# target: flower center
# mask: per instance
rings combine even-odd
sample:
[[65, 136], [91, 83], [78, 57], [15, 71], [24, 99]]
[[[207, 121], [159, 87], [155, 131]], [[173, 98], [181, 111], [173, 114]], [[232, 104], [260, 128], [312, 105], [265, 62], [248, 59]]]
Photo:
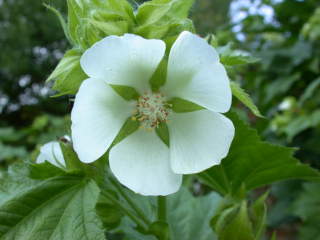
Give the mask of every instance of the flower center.
[[136, 108], [133, 113], [132, 119], [140, 121], [140, 127], [147, 130], [152, 130], [158, 127], [161, 122], [166, 122], [170, 113], [171, 113], [170, 104], [169, 105], [166, 98], [163, 94], [159, 93], [147, 92], [140, 96], [136, 103]]

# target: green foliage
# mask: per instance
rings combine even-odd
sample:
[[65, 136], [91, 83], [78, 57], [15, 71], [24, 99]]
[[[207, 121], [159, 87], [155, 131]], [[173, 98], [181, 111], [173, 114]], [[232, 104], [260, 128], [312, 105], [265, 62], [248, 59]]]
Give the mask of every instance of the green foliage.
[[171, 233], [171, 239], [180, 239], [191, 240], [195, 239], [204, 240], [211, 240], [216, 239], [215, 235], [212, 231], [209, 226], [209, 222], [212, 216], [217, 210], [218, 204], [220, 203], [221, 199], [216, 193], [211, 193], [205, 196], [197, 197], [193, 197], [190, 192], [186, 188], [182, 188], [179, 192], [168, 197], [168, 207], [167, 211], [168, 217], [168, 222], [170, 227]]
[[194, 0], [154, 0], [143, 3], [138, 9], [136, 16], [137, 26], [134, 32], [135, 33], [147, 38], [156, 38], [163, 39], [169, 43], [173, 41], [182, 31], [187, 30], [193, 32], [194, 30], [192, 21], [187, 19], [189, 12]]
[[300, 230], [299, 239], [304, 240], [316, 240], [320, 239], [320, 228], [319, 230], [320, 214], [320, 184], [318, 183], [306, 183], [303, 188], [303, 190], [300, 195], [295, 201], [292, 207], [293, 213], [298, 216], [302, 219], [304, 223]]
[[48, 81], [55, 80], [53, 87], [54, 90], [59, 91], [59, 95], [72, 94], [76, 94], [79, 88], [82, 81], [89, 77], [85, 74], [80, 65], [80, 58], [82, 54], [79, 50], [70, 50], [66, 52], [66, 53], [59, 63], [55, 69], [51, 74], [47, 80]]
[[[91, 180], [69, 176], [53, 177], [43, 181], [34, 181], [25, 176], [12, 174], [1, 180], [1, 186], [6, 186], [4, 191], [1, 188], [0, 195], [2, 195], [0, 206], [0, 233], [1, 239], [42, 239], [46, 238], [55, 239], [104, 239], [104, 234], [101, 227], [101, 223], [93, 210], [99, 195], [99, 189], [95, 183]], [[24, 182], [17, 191], [16, 187], [21, 181]]]
[[[217, 49], [219, 53], [221, 63], [228, 66], [232, 66], [246, 64], [250, 64], [258, 62], [261, 59], [252, 56], [248, 53], [243, 51], [237, 50], [232, 50], [232, 44], [228, 43], [230, 44], [225, 45], [227, 46], [219, 47]], [[213, 44], [214, 46], [214, 42], [210, 44]]]
[[310, 179], [315, 179], [320, 177], [319, 173], [315, 170], [306, 165], [301, 164], [298, 160], [293, 157], [294, 149], [284, 147], [261, 141], [256, 131], [252, 129], [238, 118], [235, 114], [229, 114], [235, 126], [236, 133], [228, 156], [222, 160], [221, 164], [199, 174], [201, 180], [219, 192], [224, 195], [229, 194], [237, 194], [243, 185], [247, 191], [278, 181], [293, 178]]
[[83, 0], [79, 1], [72, 0], [68, 0], [68, 28], [70, 37], [75, 47], [81, 47], [83, 50], [88, 48], [97, 41], [108, 35], [117, 34], [122, 35], [127, 32], [130, 27], [133, 23], [134, 17], [132, 8], [127, 1], [123, 0], [116, 1], [114, 0], [102, 1], [100, 0], [87, 2]]
[[231, 86], [232, 94], [240, 101], [246, 106], [258, 117], [263, 117], [260, 112], [259, 110], [253, 102], [249, 95], [246, 93], [244, 89], [242, 89], [238, 83], [231, 81], [230, 86]]

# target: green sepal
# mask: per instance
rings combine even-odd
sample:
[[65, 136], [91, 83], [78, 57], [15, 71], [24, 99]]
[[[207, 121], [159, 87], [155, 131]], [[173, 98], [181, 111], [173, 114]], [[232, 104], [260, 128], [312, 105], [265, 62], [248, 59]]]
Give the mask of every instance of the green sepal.
[[117, 94], [121, 96], [123, 98], [128, 101], [133, 100], [137, 100], [139, 98], [140, 94], [132, 87], [130, 87], [122, 85], [110, 85], [113, 89], [113, 90], [117, 92]]
[[267, 209], [266, 200], [269, 194], [269, 192], [267, 191], [258, 198], [258, 199], [254, 201], [251, 207], [252, 219], [253, 226], [255, 237], [256, 240], [260, 240], [262, 237], [265, 231], [267, 218]]
[[233, 81], [231, 81], [230, 84], [231, 90], [233, 95], [242, 103], [252, 111], [252, 113], [258, 117], [264, 118], [263, 117], [256, 105], [254, 103], [249, 95], [249, 94], [246, 93], [244, 89], [241, 88], [239, 84]]
[[82, 171], [86, 168], [84, 163], [83, 163], [79, 160], [78, 156], [74, 150], [71, 144], [72, 143], [60, 141], [60, 147], [62, 151], [63, 155], [66, 165], [67, 170], [70, 171]]
[[[184, 31], [195, 32], [194, 26], [192, 21], [189, 19], [174, 19], [168, 23], [162, 24], [157, 24], [145, 25], [139, 26], [134, 29], [134, 33], [148, 39], [163, 39], [167, 44], [167, 42], [171, 43], [171, 39], [176, 39], [180, 33]], [[168, 45], [171, 46], [172, 44]]]
[[187, 18], [190, 9], [194, 2], [194, 0], [154, 0], [143, 3], [139, 8], [136, 16], [137, 24], [141, 25], [160, 24], [165, 22], [169, 22], [173, 19], [183, 19]]
[[224, 217], [224, 220], [229, 220], [229, 222], [225, 222], [223, 226], [224, 227], [219, 228], [217, 233], [219, 237], [219, 240], [255, 240], [255, 238], [253, 234], [252, 224], [249, 217], [248, 212], [247, 202], [243, 200], [238, 208], [236, 213], [235, 214], [234, 209], [227, 209], [228, 216]]
[[53, 89], [59, 92], [58, 96], [69, 94], [75, 94], [78, 90], [83, 80], [88, 78], [86, 74], [83, 71], [80, 65], [81, 51], [74, 49], [71, 50], [67, 51], [55, 69], [48, 78], [47, 81], [55, 80], [54, 81]]
[[168, 127], [166, 123], [162, 122], [156, 129], [156, 132], [159, 137], [163, 142], [164, 143], [169, 147], [170, 145], [169, 131]]
[[93, 1], [77, 0], [67, 0], [68, 8], [68, 29], [70, 36], [76, 47], [84, 50], [90, 47], [94, 43], [107, 36], [112, 35], [122, 35], [127, 32], [134, 24], [135, 18], [132, 7], [127, 1], [123, 0]]
[[124, 124], [116, 137], [110, 147], [111, 148], [117, 144], [130, 135], [138, 129], [140, 125], [138, 121], [134, 120], [133, 120], [130, 118], [128, 118]]
[[172, 105], [172, 110], [175, 112], [180, 113], [191, 112], [205, 109], [205, 108], [187, 100], [186, 100], [179, 98], [172, 98], [168, 103]]
[[161, 86], [162, 86], [165, 84], [167, 76], [167, 68], [168, 62], [167, 58], [164, 58], [160, 63], [157, 68], [153, 75], [152, 76], [149, 82], [152, 90], [153, 92], [157, 92]]

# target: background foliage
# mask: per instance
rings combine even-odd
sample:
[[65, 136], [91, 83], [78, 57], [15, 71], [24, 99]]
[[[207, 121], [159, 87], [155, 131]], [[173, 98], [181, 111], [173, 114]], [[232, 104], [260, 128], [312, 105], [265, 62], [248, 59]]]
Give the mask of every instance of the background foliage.
[[[265, 119], [257, 118], [239, 102], [234, 101], [237, 111], [243, 119], [256, 128], [264, 140], [298, 148], [296, 158], [316, 168], [320, 169], [320, 150], [319, 146], [320, 126], [320, 93], [320, 5], [318, 0], [254, 0], [250, 1], [198, 0], [192, 8], [191, 16], [199, 33], [203, 36], [214, 33], [214, 40], [221, 48], [225, 61], [233, 66], [229, 71], [230, 78], [250, 94]], [[44, 84], [47, 78], [70, 45], [65, 39], [63, 31], [55, 16], [43, 6], [41, 1], [27, 0], [1, 0], [0, 5], [0, 44], [1, 48], [0, 61], [0, 168], [2, 172], [13, 163], [22, 159], [29, 160], [36, 156], [38, 147], [42, 144], [55, 139], [67, 133], [69, 124], [69, 114], [72, 104], [66, 97], [50, 98], [54, 93], [50, 89], [50, 83]], [[278, 239], [318, 240], [320, 235], [319, 221], [320, 211], [320, 183], [307, 183], [300, 181], [291, 181], [271, 185], [268, 200], [268, 235], [277, 230]], [[78, 176], [71, 179], [56, 179], [63, 188], [59, 190], [53, 189], [53, 195], [64, 189], [69, 194], [80, 196], [85, 191], [90, 191], [97, 196], [95, 183], [85, 181]], [[201, 207], [191, 199], [187, 207], [176, 208], [175, 202], [179, 195], [172, 196], [169, 200], [169, 209], [175, 209], [169, 215], [169, 224], [176, 224], [175, 219], [191, 206], [199, 209], [199, 213], [204, 212], [203, 207], [212, 204], [211, 198], [217, 201], [217, 196], [212, 194], [201, 197]], [[228, 55], [228, 49], [241, 49], [241, 54], [248, 52], [260, 60], [250, 58], [246, 61]], [[66, 14], [66, 5], [64, 0], [45, 1]], [[260, 141], [244, 125], [240, 134], [253, 136], [246, 141]], [[246, 173], [242, 173], [237, 176], [233, 174], [234, 169], [226, 167], [237, 184]], [[212, 186], [224, 195], [230, 191], [229, 186]], [[250, 193], [253, 199], [267, 188], [263, 187]], [[127, 231], [129, 239], [139, 239], [139, 233]], [[33, 182], [31, 193], [41, 191], [41, 186]], [[202, 186], [194, 192], [200, 195], [207, 191], [207, 187]], [[214, 183], [203, 175], [202, 181], [209, 185]], [[245, 187], [252, 189], [259, 186], [251, 186], [249, 177]], [[52, 180], [43, 183], [54, 187], [57, 183]], [[77, 188], [68, 188], [70, 182], [77, 182]], [[86, 206], [93, 209], [92, 202], [87, 198]], [[188, 239], [180, 233], [173, 233], [181, 239]], [[179, 223], [181, 228], [191, 229], [184, 223]], [[52, 212], [42, 209], [47, 216], [51, 216]], [[97, 221], [95, 216], [85, 216], [93, 220]], [[213, 169], [218, 177], [220, 169]], [[283, 150], [285, 155], [290, 155], [289, 150]], [[242, 209], [246, 208], [246, 203], [237, 208]], [[63, 202], [67, 209], [71, 203]], [[293, 158], [288, 164], [294, 166]], [[181, 195], [190, 193], [182, 190]], [[109, 207], [104, 203], [100, 207]], [[213, 236], [208, 233], [207, 239]], [[270, 166], [267, 163], [264, 170]], [[79, 201], [76, 196], [73, 201]], [[36, 219], [40, 216], [30, 216]], [[194, 186], [199, 186], [197, 181]]]

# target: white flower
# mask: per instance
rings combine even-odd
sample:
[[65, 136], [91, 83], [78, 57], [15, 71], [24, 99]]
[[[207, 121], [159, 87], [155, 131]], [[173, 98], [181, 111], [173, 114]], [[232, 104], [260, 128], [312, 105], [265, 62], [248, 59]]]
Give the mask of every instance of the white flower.
[[[141, 128], [110, 149], [109, 160], [111, 171], [121, 183], [136, 192], [145, 195], [166, 195], [176, 192], [180, 187], [183, 174], [197, 173], [218, 164], [227, 154], [234, 135], [234, 128], [232, 122], [221, 114], [230, 110], [232, 96], [227, 75], [224, 67], [219, 61], [218, 53], [203, 39], [188, 32], [183, 32], [178, 38], [174, 44], [169, 55], [166, 84], [155, 94], [150, 90], [149, 81], [164, 56], [166, 47], [164, 42], [160, 40], [148, 40], [132, 34], [127, 34], [121, 37], [113, 36], [106, 37], [86, 51], [81, 59], [81, 67], [90, 78], [83, 82], [76, 96], [74, 106], [71, 117], [72, 121], [72, 137], [75, 149], [81, 161], [88, 163], [95, 161], [106, 152], [126, 120], [130, 117], [138, 119], [141, 123]], [[206, 108], [203, 110], [185, 113], [179, 113], [173, 112], [167, 102], [174, 97], [182, 98]], [[141, 95], [138, 101], [134, 103], [125, 100], [112, 89], [109, 84], [130, 86], [136, 89]], [[156, 134], [154, 130], [160, 122], [167, 122], [170, 138], [169, 149]]]
[[40, 148], [40, 153], [37, 158], [36, 161], [36, 163], [43, 163], [47, 161], [48, 162], [60, 168], [64, 168], [67, 166], [66, 165], [61, 148], [59, 142], [55, 141], [53, 141], [47, 143]]

